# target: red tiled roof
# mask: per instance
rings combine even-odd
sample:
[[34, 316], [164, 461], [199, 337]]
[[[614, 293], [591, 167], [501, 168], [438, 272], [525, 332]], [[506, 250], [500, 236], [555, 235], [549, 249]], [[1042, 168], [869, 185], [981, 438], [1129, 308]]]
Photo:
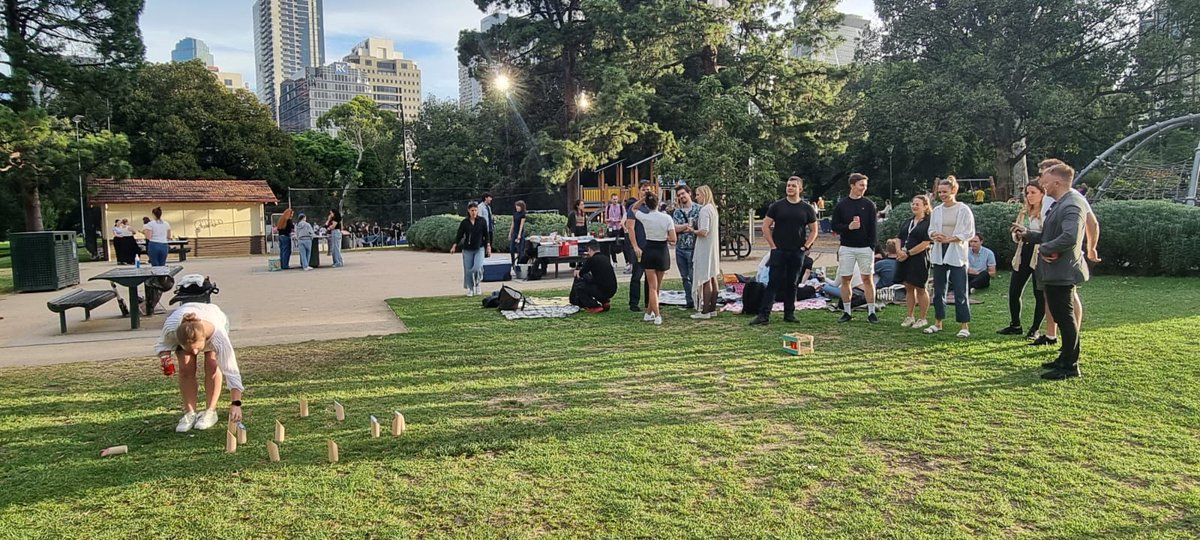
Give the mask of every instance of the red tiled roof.
[[91, 204], [120, 203], [194, 202], [247, 202], [276, 203], [277, 199], [265, 180], [218, 180], [196, 179], [189, 180], [171, 179], [129, 179], [121, 180], [100, 178], [87, 180]]

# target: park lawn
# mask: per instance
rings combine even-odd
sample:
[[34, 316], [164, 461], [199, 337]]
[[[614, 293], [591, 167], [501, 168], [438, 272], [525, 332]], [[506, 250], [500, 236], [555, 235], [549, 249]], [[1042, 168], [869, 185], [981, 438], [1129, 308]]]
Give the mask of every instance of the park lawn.
[[[962, 341], [949, 332], [930, 337], [899, 328], [900, 309], [887, 308], [881, 325], [837, 324], [829, 312], [802, 312], [801, 324], [748, 328], [746, 318], [728, 315], [697, 323], [671, 307], [661, 328], [622, 308], [603, 315], [578, 314], [567, 319], [508, 322], [470, 297], [390, 300], [410, 333], [385, 337], [242, 349], [250, 443], [231, 456], [223, 453], [225, 428], [175, 435], [177, 391], [151, 358], [0, 371], [0, 537], [89, 538], [619, 537], [960, 538], [1195, 538], [1200, 535], [1200, 337], [1200, 279], [1101, 277], [1086, 286], [1085, 378], [1043, 383], [1037, 365], [1053, 353], [993, 333], [1007, 322], [1002, 280], [978, 297], [975, 337]], [[368, 414], [386, 421], [393, 409], [405, 413], [410, 431], [400, 438], [368, 438]], [[797, 358], [780, 353], [780, 334], [799, 329], [817, 334], [817, 353]], [[288, 426], [282, 463], [268, 463], [264, 446], [276, 418]], [[341, 445], [341, 463], [324, 463], [326, 439]], [[100, 459], [101, 447], [129, 444], [129, 455]], [[345, 404], [349, 418], [339, 425], [331, 412], [334, 398]], [[313, 416], [297, 418], [298, 398], [310, 399]]]

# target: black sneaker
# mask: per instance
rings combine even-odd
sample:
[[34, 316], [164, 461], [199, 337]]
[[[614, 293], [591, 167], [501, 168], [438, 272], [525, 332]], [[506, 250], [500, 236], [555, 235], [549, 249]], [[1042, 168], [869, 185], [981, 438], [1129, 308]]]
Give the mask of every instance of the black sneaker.
[[783, 321], [791, 323], [795, 323], [799, 322], [794, 315], [784, 315], [783, 317]]
[[638, 306], [630, 306], [629, 309], [632, 312], [641, 312], [644, 310]]
[[841, 317], [839, 318], [838, 322], [841, 323], [846, 323], [851, 321], [852, 320], [852, 316], [851, 315], [847, 313], [843, 313]]
[[1019, 335], [1023, 333], [1023, 329], [1019, 326], [1010, 325], [998, 331], [997, 330], [997, 334], [1004, 335]]
[[1051, 370], [1064, 368], [1066, 367], [1057, 357], [1054, 361], [1046, 362], [1040, 365], [1042, 369], [1049, 369]]
[[768, 318], [761, 315], [757, 315], [749, 324], [752, 326], [761, 325], [766, 325], [770, 322]]
[[1044, 335], [1042, 335], [1029, 344], [1029, 346], [1036, 346], [1057, 345], [1057, 338], [1049, 338]]
[[876, 324], [879, 323], [879, 319], [875, 313], [870, 313], [867, 318], [868, 322], [872, 324]]
[[1072, 378], [1081, 377], [1081, 371], [1076, 367], [1072, 368], [1058, 368], [1043, 374], [1040, 378], [1048, 380], [1062, 380]]

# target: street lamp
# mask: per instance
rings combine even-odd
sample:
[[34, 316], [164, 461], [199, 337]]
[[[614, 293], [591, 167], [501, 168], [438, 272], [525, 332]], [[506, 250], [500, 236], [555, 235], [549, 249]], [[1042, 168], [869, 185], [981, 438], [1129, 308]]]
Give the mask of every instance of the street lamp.
[[500, 73], [495, 76], [494, 83], [497, 89], [502, 92], [507, 94], [512, 86], [512, 81], [505, 73]]
[[72, 119], [75, 126], [76, 149], [80, 210], [80, 217], [81, 221], [80, 228], [81, 235], [84, 239], [86, 247], [87, 239], [83, 184], [81, 160], [79, 145], [80, 138], [79, 129], [79, 123], [86, 118], [82, 115], [75, 115]]
[[894, 196], [893, 171], [892, 165], [893, 161], [893, 157], [894, 145], [889, 145], [887, 149], [889, 153], [889, 189], [888, 200]]

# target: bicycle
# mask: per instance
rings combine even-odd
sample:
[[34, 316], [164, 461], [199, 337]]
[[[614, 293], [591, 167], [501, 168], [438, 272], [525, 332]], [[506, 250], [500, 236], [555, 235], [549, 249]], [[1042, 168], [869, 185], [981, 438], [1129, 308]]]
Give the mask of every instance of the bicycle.
[[745, 259], [751, 254], [752, 248], [752, 244], [748, 236], [744, 233], [739, 231], [741, 228], [735, 224], [733, 226], [722, 224], [720, 230], [720, 244], [721, 252], [723, 257], [735, 257], [739, 260]]

